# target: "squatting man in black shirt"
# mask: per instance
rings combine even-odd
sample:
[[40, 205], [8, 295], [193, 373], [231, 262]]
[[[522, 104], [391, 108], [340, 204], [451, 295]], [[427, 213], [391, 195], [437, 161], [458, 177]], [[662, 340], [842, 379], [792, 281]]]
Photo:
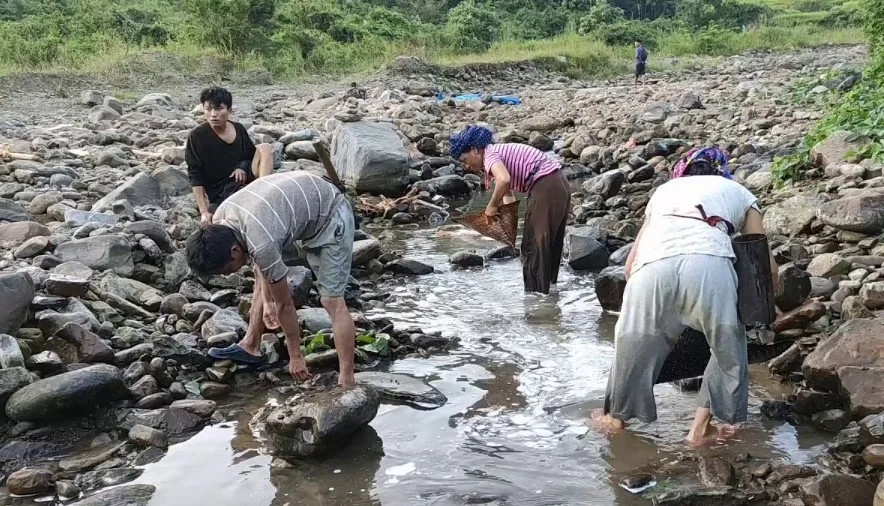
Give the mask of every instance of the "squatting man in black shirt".
[[213, 87], [201, 91], [200, 102], [203, 107], [206, 122], [192, 130], [188, 138], [185, 154], [192, 190], [198, 206], [203, 226], [211, 225], [213, 213], [219, 204], [255, 179], [271, 174], [273, 170], [273, 154], [270, 144], [254, 144], [244, 126], [229, 119], [232, 106], [232, 94], [224, 88]]

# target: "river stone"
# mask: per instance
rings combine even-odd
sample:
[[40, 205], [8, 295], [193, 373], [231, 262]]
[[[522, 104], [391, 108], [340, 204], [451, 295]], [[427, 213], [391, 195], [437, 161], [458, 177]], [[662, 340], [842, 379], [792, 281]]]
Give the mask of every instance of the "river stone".
[[850, 414], [840, 409], [832, 409], [813, 414], [811, 418], [813, 425], [822, 430], [832, 432], [838, 432], [846, 427], [850, 421]]
[[421, 380], [407, 375], [382, 372], [369, 371], [355, 373], [357, 383], [367, 385], [376, 390], [383, 400], [398, 403], [402, 403], [413, 407], [425, 409], [433, 409], [443, 406], [447, 401], [447, 397], [435, 388]]
[[165, 449], [168, 447], [168, 439], [162, 431], [149, 427], [141, 425], [134, 425], [129, 431], [128, 436], [129, 440], [141, 446], [146, 447], [153, 446]]
[[807, 272], [812, 276], [826, 278], [842, 274], [847, 274], [851, 268], [851, 264], [841, 256], [835, 253], [824, 253], [813, 258], [807, 268]]
[[9, 249], [17, 247], [27, 241], [36, 237], [47, 237], [52, 234], [46, 226], [36, 222], [30, 221], [22, 221], [20, 222], [0, 224], [0, 247]]
[[634, 243], [630, 243], [621, 247], [611, 254], [608, 259], [609, 265], [614, 266], [625, 266], [625, 265]]
[[622, 172], [617, 170], [605, 173], [587, 181], [583, 185], [583, 190], [592, 195], [600, 195], [604, 201], [616, 195], [620, 190], [622, 186], [626, 181], [626, 175]]
[[880, 469], [884, 468], [884, 444], [874, 444], [866, 447], [862, 453], [863, 460], [869, 465], [876, 469]]
[[193, 432], [205, 425], [205, 418], [181, 408], [170, 407], [150, 410], [144, 409], [130, 409], [120, 410], [117, 415], [117, 424], [118, 428], [128, 431], [136, 425], [142, 425], [163, 431], [169, 438]]
[[58, 246], [54, 254], [64, 262], [77, 261], [92, 269], [100, 271], [110, 270], [121, 276], [128, 277], [134, 273], [134, 265], [129, 243], [122, 237], [110, 235], [104, 235], [66, 242]]
[[173, 402], [170, 407], [172, 409], [179, 409], [190, 413], [196, 415], [201, 418], [208, 418], [215, 412], [217, 405], [214, 401], [198, 399], [181, 399]]
[[118, 485], [132, 481], [136, 479], [142, 474], [144, 470], [132, 467], [120, 467], [116, 468], [100, 469], [77, 475], [74, 480], [75, 485], [83, 492], [87, 492], [106, 487]]
[[0, 274], [0, 298], [3, 302], [3, 310], [0, 314], [0, 334], [15, 334], [27, 318], [30, 305], [35, 295], [35, 287], [31, 277], [24, 273], [13, 273], [11, 274]]
[[815, 413], [836, 408], [841, 405], [841, 401], [838, 395], [828, 392], [824, 392], [812, 390], [799, 390], [796, 394], [796, 398], [793, 404], [793, 409], [795, 413], [809, 416]]
[[853, 138], [857, 137], [851, 132], [843, 130], [831, 133], [826, 139], [814, 145], [811, 149], [810, 155], [812, 163], [817, 166], [823, 168], [829, 173], [833, 168], [837, 174], [837, 167], [846, 162], [850, 162], [851, 154], [861, 151], [864, 142]]
[[172, 243], [171, 238], [162, 224], [152, 220], [142, 220], [140, 221], [130, 222], [126, 224], [126, 229], [133, 234], [141, 234], [145, 235], [154, 241], [164, 252], [172, 252]]
[[564, 244], [565, 257], [570, 267], [575, 270], [595, 270], [602, 269], [608, 266], [609, 251], [600, 239], [601, 235], [599, 230], [593, 227], [581, 227], [570, 230], [565, 237]]
[[313, 276], [312, 272], [309, 268], [302, 266], [293, 266], [288, 268], [287, 280], [288, 280], [291, 296], [296, 307], [302, 307], [307, 305], [313, 285]]
[[879, 309], [884, 308], [884, 282], [878, 281], [864, 284], [860, 290], [859, 296], [866, 308]]
[[868, 234], [878, 234], [884, 230], [884, 194], [879, 190], [871, 190], [864, 194], [847, 197], [832, 201], [821, 205], [819, 209], [819, 218], [823, 223], [839, 230]]
[[520, 129], [529, 132], [550, 132], [559, 128], [561, 122], [547, 115], [535, 115], [524, 120], [520, 125]]
[[800, 486], [801, 497], [805, 505], [816, 506], [854, 506], [871, 504], [875, 493], [875, 485], [868, 481], [851, 475], [835, 474], [828, 474], [814, 478]]
[[158, 290], [146, 284], [133, 279], [119, 277], [114, 275], [108, 275], [103, 278], [99, 286], [104, 292], [113, 294], [130, 302], [141, 306], [150, 311], [158, 311], [165, 295]]
[[52, 483], [53, 473], [45, 469], [33, 468], [35, 469], [21, 469], [9, 475], [6, 482], [6, 486], [11, 494], [25, 496], [45, 493], [52, 488]]
[[620, 311], [626, 284], [625, 267], [619, 266], [612, 266], [604, 269], [596, 276], [594, 286], [596, 296], [602, 308], [608, 311]]
[[401, 195], [407, 187], [409, 179], [409, 154], [401, 139], [392, 126], [384, 123], [359, 122], [341, 123], [334, 132], [331, 145], [332, 162], [342, 180], [360, 193], [368, 193], [395, 197]]
[[71, 506], [148, 506], [156, 489], [153, 485], [139, 484], [125, 485], [102, 491], [70, 505]]
[[213, 336], [230, 332], [234, 332], [243, 336], [247, 328], [247, 324], [237, 312], [229, 309], [223, 309], [217, 311], [206, 321], [203, 324], [200, 331], [203, 338], [207, 340]]
[[315, 161], [319, 161], [319, 157], [313, 145], [312, 141], [308, 140], [301, 141], [295, 141], [285, 146], [284, 152], [287, 159], [295, 160], [306, 159]]
[[484, 264], [484, 257], [473, 252], [467, 251], [460, 251], [451, 255], [448, 260], [451, 264], [466, 268], [469, 267], [482, 267]]
[[[159, 386], [155, 378], [149, 375], [142, 375], [139, 379], [135, 380], [129, 388], [130, 393], [136, 400], [140, 400], [158, 392], [159, 390]], [[129, 370], [127, 368], [127, 374], [131, 375]], [[136, 362], [136, 364], [142, 363], [144, 362]]]
[[706, 486], [711, 488], [721, 486], [736, 486], [737, 479], [734, 467], [728, 462], [721, 458], [701, 458], [699, 465], [699, 474], [701, 482]]
[[365, 240], [354, 241], [353, 245], [352, 262], [354, 267], [361, 267], [368, 263], [371, 260], [379, 258], [384, 253], [380, 242], [374, 239], [363, 239]]
[[778, 278], [779, 285], [777, 290], [776, 305], [783, 311], [790, 311], [798, 307], [806, 300], [810, 293], [812, 288], [810, 276], [807, 272], [792, 265], [780, 266]]
[[449, 196], [455, 196], [466, 195], [470, 193], [471, 189], [468, 183], [462, 176], [453, 174], [444, 175], [415, 183], [412, 187], [420, 191], [427, 191], [434, 194]]
[[870, 415], [884, 412], [884, 368], [871, 368], [851, 366], [837, 368], [839, 384], [839, 391], [852, 418], [858, 420]]
[[369, 387], [359, 385], [345, 389], [338, 387], [328, 390], [308, 393], [302, 397], [290, 399], [286, 405], [273, 411], [268, 415], [265, 427], [265, 433], [274, 450], [280, 454], [297, 457], [310, 457], [324, 454], [348, 442], [356, 431], [370, 423], [376, 415], [380, 403], [379, 394]]
[[332, 328], [332, 322], [326, 310], [322, 308], [303, 308], [298, 310], [297, 311], [298, 320], [302, 322], [307, 331], [314, 334], [324, 330]]
[[75, 322], [67, 322], [55, 335], [62, 339], [75, 347], [77, 352], [78, 360], [83, 363], [113, 363], [114, 359], [114, 351], [96, 335]]
[[0, 368], [6, 369], [25, 366], [25, 360], [18, 341], [14, 337], [0, 333]]
[[30, 217], [27, 210], [13, 200], [4, 198], [0, 198], [0, 223], [8, 223], [29, 221]]
[[764, 213], [763, 220], [764, 227], [768, 234], [791, 236], [805, 231], [817, 216], [817, 210], [824, 202], [819, 195], [812, 195], [800, 194], [767, 208]]
[[434, 268], [415, 260], [402, 258], [394, 260], [385, 266], [385, 270], [398, 274], [419, 276], [422, 275], [427, 275], [434, 272]]
[[149, 205], [163, 206], [166, 201], [166, 197], [158, 181], [145, 172], [141, 172], [124, 183], [93, 204], [92, 209], [93, 212], [100, 212], [111, 210], [115, 202], [121, 200], [127, 201], [134, 207]]
[[884, 319], [857, 319], [848, 321], [830, 336], [819, 343], [814, 351], [807, 356], [801, 369], [809, 387], [829, 391], [836, 391], [839, 385], [838, 376], [838, 369], [847, 366], [884, 368]]
[[32, 378], [29, 372], [23, 367], [12, 367], [0, 369], [0, 409], [4, 410], [7, 402], [12, 394], [31, 383]]
[[105, 364], [98, 364], [37, 381], [24, 387], [13, 394], [6, 405], [6, 415], [17, 421], [37, 421], [63, 418], [94, 410], [96, 406], [105, 405], [125, 397], [128, 393], [122, 381], [120, 370], [113, 366]]
[[204, 353], [187, 343], [190, 339], [194, 344], [196, 335], [186, 334], [179, 334], [174, 337], [164, 336], [154, 337], [152, 341], [153, 356], [168, 360], [174, 360], [179, 364], [185, 365], [191, 367], [199, 367], [207, 365], [209, 361], [208, 357]]

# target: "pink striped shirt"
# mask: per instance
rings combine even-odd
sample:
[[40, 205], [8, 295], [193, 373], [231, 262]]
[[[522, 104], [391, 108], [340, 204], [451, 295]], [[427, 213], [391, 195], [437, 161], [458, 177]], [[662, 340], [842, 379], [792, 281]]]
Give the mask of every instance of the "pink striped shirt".
[[524, 193], [529, 193], [535, 182], [543, 176], [551, 174], [560, 169], [560, 164], [541, 151], [527, 144], [511, 143], [503, 143], [501, 144], [490, 144], [485, 148], [484, 157], [484, 168], [486, 172], [486, 181], [488, 187], [492, 178], [491, 167], [498, 162], [503, 163], [510, 175], [510, 189], [515, 192]]

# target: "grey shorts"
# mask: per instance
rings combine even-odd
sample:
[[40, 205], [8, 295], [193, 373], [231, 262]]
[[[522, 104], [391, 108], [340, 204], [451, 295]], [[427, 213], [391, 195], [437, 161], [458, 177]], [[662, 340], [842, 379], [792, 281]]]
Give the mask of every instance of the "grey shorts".
[[303, 249], [310, 266], [317, 278], [318, 291], [321, 297], [343, 297], [347, 287], [350, 275], [355, 227], [352, 210], [349, 202], [345, 197], [339, 196], [339, 201], [332, 210], [327, 223], [314, 237], [300, 244]]

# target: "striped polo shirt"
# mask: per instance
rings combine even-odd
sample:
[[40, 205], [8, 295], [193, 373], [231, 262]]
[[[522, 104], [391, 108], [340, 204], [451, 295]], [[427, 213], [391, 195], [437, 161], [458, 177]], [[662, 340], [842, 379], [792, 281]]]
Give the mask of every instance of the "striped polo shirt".
[[287, 276], [288, 268], [282, 261], [282, 251], [296, 241], [311, 239], [327, 222], [340, 193], [333, 185], [320, 177], [306, 172], [298, 171], [272, 174], [255, 180], [224, 201], [214, 214], [214, 222], [232, 228], [246, 247], [251, 258], [269, 283], [274, 283]]
[[510, 187], [512, 191], [522, 193], [529, 193], [536, 181], [541, 177], [555, 172], [560, 169], [560, 164], [541, 151], [526, 144], [512, 143], [490, 144], [485, 148], [484, 157], [484, 166], [486, 173], [486, 181], [489, 187], [492, 177], [491, 168], [495, 163], [500, 162], [507, 168], [511, 180]]

